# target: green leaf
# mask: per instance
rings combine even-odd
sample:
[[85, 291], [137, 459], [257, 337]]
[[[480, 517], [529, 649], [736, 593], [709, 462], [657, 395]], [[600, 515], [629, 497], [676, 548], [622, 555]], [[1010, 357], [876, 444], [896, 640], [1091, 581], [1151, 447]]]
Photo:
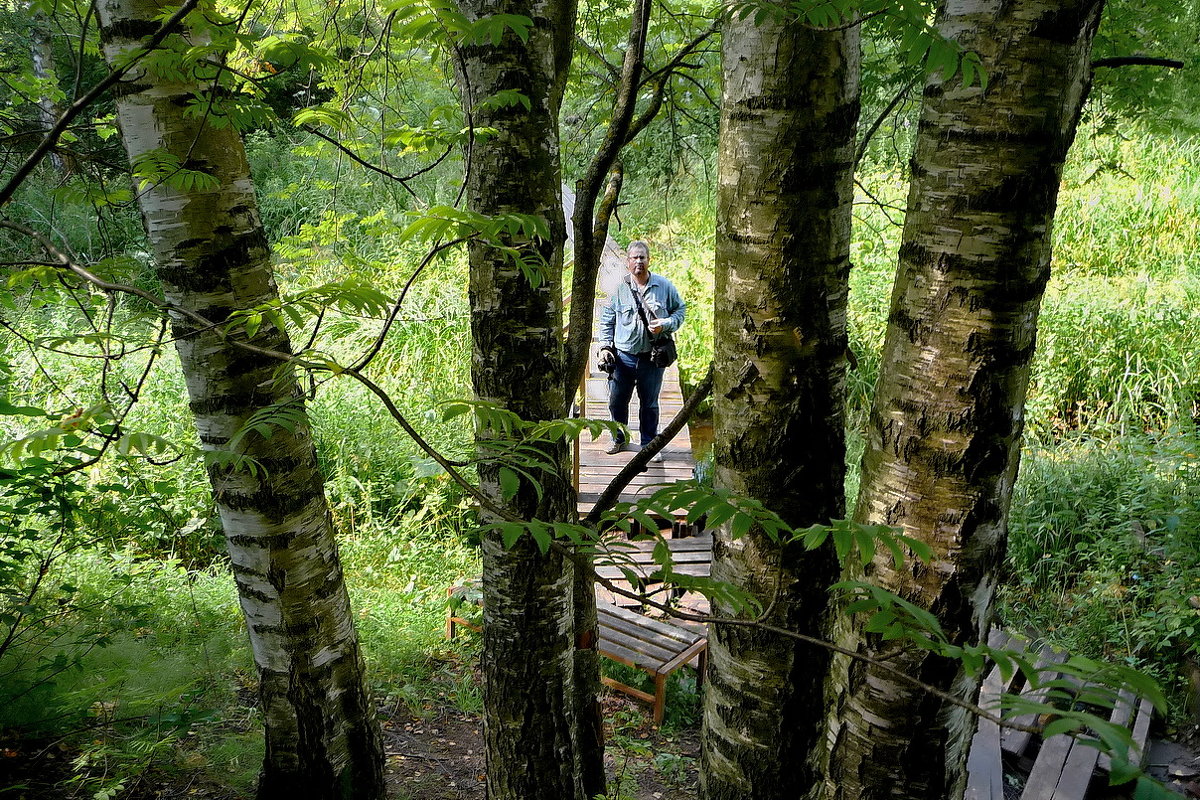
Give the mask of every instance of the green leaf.
[[836, 553], [839, 563], [845, 564], [848, 555], [851, 549], [853, 542], [853, 535], [851, 531], [845, 528], [833, 527], [832, 532]]
[[1047, 724], [1044, 729], [1042, 735], [1043, 741], [1048, 740], [1056, 735], [1067, 734], [1077, 730], [1079, 726], [1076, 720], [1068, 717], [1060, 717]]
[[30, 406], [16, 406], [9, 402], [7, 399], [0, 397], [0, 415], [9, 415], [31, 417], [44, 417], [49, 415], [45, 410]]
[[816, 550], [828, 540], [830, 530], [829, 526], [816, 524], [796, 532], [802, 536], [803, 546], [809, 550]]
[[503, 498], [506, 502], [510, 500], [518, 493], [520, 483], [520, 479], [517, 473], [510, 468], [501, 466], [498, 475]]
[[874, 557], [876, 545], [876, 539], [872, 532], [859, 528], [855, 528], [853, 532], [853, 536], [860, 553], [860, 564], [865, 565], [871, 563]]
[[517, 524], [508, 523], [500, 526], [501, 537], [503, 546], [507, 550], [511, 550], [525, 531], [524, 526]]
[[528, 112], [532, 107], [529, 96], [515, 89], [505, 89], [496, 92], [478, 104], [478, 109], [498, 109], [520, 105]]
[[529, 531], [539, 550], [543, 555], [547, 553], [550, 547], [551, 541], [551, 536], [548, 530], [544, 527], [540, 525], [531, 525]]
[[253, 339], [260, 327], [263, 319], [262, 314], [257, 312], [251, 312], [245, 318], [244, 328], [247, 339]]
[[744, 537], [750, 530], [753, 525], [754, 520], [751, 516], [743, 512], [739, 512], [733, 516], [731, 523], [731, 536], [735, 539]]

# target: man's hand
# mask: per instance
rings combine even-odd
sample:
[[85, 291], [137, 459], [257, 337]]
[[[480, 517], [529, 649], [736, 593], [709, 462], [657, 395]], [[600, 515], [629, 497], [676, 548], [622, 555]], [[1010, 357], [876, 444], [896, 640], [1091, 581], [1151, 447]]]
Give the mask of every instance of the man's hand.
[[656, 335], [661, 333], [664, 329], [664, 327], [668, 319], [662, 318], [657, 318], [650, 321], [650, 333]]
[[611, 375], [616, 366], [616, 350], [611, 346], [606, 346], [600, 349], [597, 365], [599, 370]]

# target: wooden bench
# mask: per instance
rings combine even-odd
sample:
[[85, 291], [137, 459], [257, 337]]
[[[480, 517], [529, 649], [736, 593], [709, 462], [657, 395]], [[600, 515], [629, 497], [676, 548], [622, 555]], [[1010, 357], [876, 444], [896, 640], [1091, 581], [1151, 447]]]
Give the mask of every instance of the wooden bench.
[[[1084, 800], [1093, 778], [1107, 772], [1111, 766], [1108, 757], [1083, 741], [1066, 734], [1058, 734], [1045, 740], [1027, 731], [1005, 728], [981, 718], [968, 757], [968, 783], [964, 800], [1005, 800], [1005, 758], [1013, 766], [1013, 773], [1029, 774], [1019, 797], [1023, 800]], [[1112, 709], [1107, 714], [1109, 721], [1131, 728], [1136, 749], [1132, 756], [1135, 761], [1144, 760], [1153, 707], [1149, 700], [1136, 696], [1125, 688], [1120, 692]], [[989, 711], [1000, 708], [1001, 695], [1005, 693], [1021, 695], [1032, 701], [1046, 702], [1049, 689], [1025, 685], [1022, 677], [1017, 673], [1005, 683], [998, 667], [993, 667], [985, 677], [980, 695], [980, 705]], [[1038, 653], [1036, 663], [1041, 680], [1070, 679], [1055, 667], [1066, 660], [1066, 654], [1044, 646]], [[1023, 650], [1026, 642], [994, 629], [988, 641], [992, 647]], [[1036, 726], [1038, 718], [1032, 714], [1015, 718], [1013, 722]], [[1018, 796], [1010, 789], [1008, 797]]]
[[677, 669], [695, 659], [698, 685], [703, 681], [707, 655], [707, 638], [703, 634], [666, 621], [652, 619], [634, 611], [598, 601], [599, 635], [599, 652], [614, 661], [645, 671], [654, 680], [654, 693], [648, 693], [607, 677], [601, 678], [605, 685], [652, 705], [654, 725], [662, 724], [665, 706], [666, 678]]
[[[697, 661], [698, 685], [703, 679], [707, 654], [707, 639], [704, 634], [598, 600], [597, 604], [599, 629], [598, 651], [611, 660], [645, 671], [654, 680], [654, 692], [649, 693], [608, 677], [601, 678], [605, 685], [651, 705], [654, 724], [660, 725], [664, 716], [666, 681], [671, 673], [693, 660]], [[461, 625], [477, 632], [481, 630], [478, 624], [458, 614], [451, 607], [447, 615], [446, 634], [451, 640], [456, 636], [457, 626]], [[452, 587], [448, 594], [458, 594], [473, 605], [482, 605], [482, 599], [476, 583], [465, 587]]]

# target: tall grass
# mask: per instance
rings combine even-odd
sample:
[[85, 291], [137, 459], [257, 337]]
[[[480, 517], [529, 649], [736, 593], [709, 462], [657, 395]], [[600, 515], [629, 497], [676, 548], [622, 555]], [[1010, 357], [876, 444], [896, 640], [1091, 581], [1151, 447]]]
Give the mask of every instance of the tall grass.
[[[1200, 291], [1200, 225], [1200, 146], [1196, 143], [1081, 139], [1065, 171], [1056, 221], [1052, 278], [1043, 305], [1028, 410], [1029, 432], [1041, 440], [1064, 431], [1086, 431], [1097, 425], [1121, 430], [1160, 429], [1193, 415], [1200, 351], [1194, 332], [1200, 319], [1196, 301]], [[851, 345], [860, 366], [851, 376], [851, 404], [860, 420], [873, 391], [890, 298], [906, 188], [894, 172], [862, 175], [864, 190], [856, 201], [850, 312]]]
[[[53, 608], [38, 609], [53, 621], [0, 666], [0, 729], [16, 729], [31, 737], [55, 736], [70, 730], [90, 731], [75, 753], [80, 789], [93, 793], [151, 769], [158, 774], [184, 770], [248, 790], [261, 761], [261, 724], [255, 704], [255, 674], [232, 579], [225, 566], [189, 570], [177, 560], [147, 557], [130, 552], [93, 549], [76, 552], [57, 567], [51, 579], [80, 587], [69, 615], [55, 615]], [[478, 695], [466, 672], [457, 668], [461, 650], [442, 639], [446, 587], [479, 570], [476, 552], [463, 544], [450, 521], [424, 511], [378, 520], [341, 539], [341, 551], [376, 699], [392, 710], [399, 704], [421, 714], [427, 705], [457, 704], [469, 711], [478, 707]]]
[[[1027, 418], [1031, 442], [1013, 506], [1007, 620], [1059, 631], [1074, 648], [1170, 666], [1195, 653], [1187, 632], [1197, 623], [1185, 600], [1200, 591], [1196, 554], [1200, 520], [1194, 428], [1200, 337], [1196, 337], [1200, 241], [1200, 152], [1195, 145], [1107, 141], [1079, 146], [1064, 179], [1052, 281], [1047, 293]], [[47, 732], [77, 723], [101, 726], [112, 739], [87, 757], [113, 757], [121, 737], [149, 736], [170, 746], [148, 752], [176, 766], [199, 753], [214, 774], [234, 771], [247, 786], [259, 756], [237, 754], [254, 740], [253, 674], [201, 464], [192, 456], [161, 466], [142, 460], [109, 459], [87, 474], [92, 484], [135, 484], [139, 493], [111, 498], [113, 526], [59, 566], [54, 578], [86, 592], [68, 613], [53, 616], [17, 669], [0, 672], [0, 724]], [[450, 702], [472, 709], [479, 701], [465, 660], [471, 646], [441, 640], [444, 588], [479, 570], [476, 552], [464, 541], [472, 515], [460, 492], [382, 410], [374, 396], [348, 378], [318, 380], [310, 408], [363, 642], [379, 697], [414, 708]], [[314, 157], [283, 139], [260, 133], [249, 143], [285, 294], [358, 274], [390, 294], [398, 291], [423, 253], [399, 238], [409, 197], [344, 163]], [[431, 444], [454, 457], [470, 452], [466, 417], [443, 422], [440, 404], [469, 395], [469, 320], [464, 259], [458, 256], [434, 263], [418, 281], [369, 372]], [[637, 223], [621, 234], [650, 240], [657, 269], [674, 280], [689, 303], [688, 322], [678, 336], [685, 379], [698, 380], [712, 356], [714, 200], [703, 179], [677, 181], [670, 199], [647, 192], [625, 216]], [[849, 325], [857, 369], [849, 374], [852, 467], [856, 462], [885, 330], [905, 186], [894, 172], [866, 172], [856, 206]], [[0, 343], [0, 386], [9, 400], [66, 411], [93, 401], [100, 362], [47, 351], [32, 357], [28, 345], [8, 335]], [[148, 382], [127, 424], [194, 447], [181, 375], [168, 350]], [[330, 312], [315, 346], [343, 363], [366, 351], [379, 333], [381, 320]], [[80, 313], [63, 304], [20, 308], [11, 322], [34, 338], [76, 330]], [[115, 310], [117, 329], [132, 340], [152, 331], [131, 303]], [[39, 656], [79, 661], [50, 684], [38, 685]], [[119, 240], [147, 266], [132, 227]], [[858, 474], [851, 469], [847, 490], [853, 498]], [[138, 724], [99, 718], [113, 713]], [[136, 375], [136, 359], [120, 368]]]
[[1046, 635], [1077, 653], [1122, 661], [1151, 671], [1168, 687], [1177, 706], [1187, 692], [1186, 665], [1200, 660], [1200, 612], [1191, 605], [1200, 593], [1200, 440], [1194, 431], [1174, 431], [1159, 435], [1128, 434], [1118, 439], [1075, 438], [1027, 452], [1011, 512], [1009, 556], [1011, 575], [1002, 594], [1002, 616], [1009, 626]]

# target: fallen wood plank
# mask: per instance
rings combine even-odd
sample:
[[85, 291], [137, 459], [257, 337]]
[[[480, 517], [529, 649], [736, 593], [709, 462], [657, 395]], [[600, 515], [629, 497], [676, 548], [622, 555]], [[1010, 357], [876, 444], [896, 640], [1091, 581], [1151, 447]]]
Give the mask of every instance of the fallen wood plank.
[[[967, 763], [968, 777], [967, 789], [964, 794], [964, 800], [1004, 800], [1004, 780], [999, 725], [993, 721], [981, 718], [972, 741]], [[980, 694], [980, 706], [994, 713], [999, 712], [1004, 683], [999, 666], [994, 666], [985, 677]]]
[[[1038, 668], [1039, 682], [1043, 684], [1058, 674], [1055, 665], [1064, 661], [1068, 655], [1063, 651], [1056, 651], [1048, 646], [1043, 646], [1039, 651], [1036, 664]], [[1003, 732], [1001, 742], [1003, 751], [1016, 756], [1023, 756], [1032, 739], [1032, 733], [1007, 727]], [[1044, 702], [1050, 690], [1044, 685], [1037, 687], [1027, 684], [1022, 693], [1031, 702]], [[1030, 727], [1037, 723], [1037, 714], [1029, 713], [1013, 718], [1014, 724]]]

